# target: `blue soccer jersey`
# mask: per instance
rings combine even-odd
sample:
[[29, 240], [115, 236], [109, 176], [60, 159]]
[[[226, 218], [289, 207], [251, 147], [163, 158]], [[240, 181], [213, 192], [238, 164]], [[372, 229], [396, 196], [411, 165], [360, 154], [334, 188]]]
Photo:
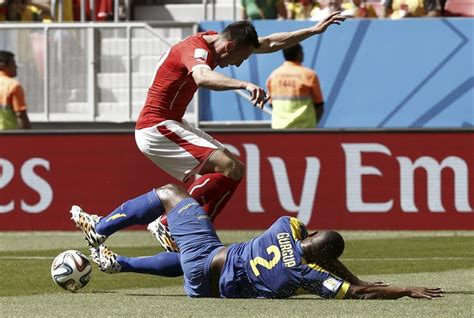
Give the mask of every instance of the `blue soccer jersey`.
[[303, 254], [300, 243], [307, 235], [306, 228], [302, 222], [292, 217], [281, 217], [264, 233], [248, 242], [230, 245], [227, 257], [219, 282], [220, 293], [222, 297], [231, 298], [285, 298], [293, 296], [297, 293], [298, 289], [302, 288], [308, 292], [326, 298], [343, 298], [350, 284], [331, 274], [315, 264], [307, 264], [302, 256]]

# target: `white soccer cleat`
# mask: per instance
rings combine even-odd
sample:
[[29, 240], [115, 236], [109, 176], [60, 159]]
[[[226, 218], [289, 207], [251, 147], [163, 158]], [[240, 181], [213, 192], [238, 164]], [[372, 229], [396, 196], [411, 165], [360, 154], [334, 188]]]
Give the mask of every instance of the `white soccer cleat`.
[[99, 269], [104, 272], [110, 274], [117, 273], [121, 271], [121, 265], [118, 263], [117, 258], [117, 254], [113, 252], [104, 245], [103, 244], [98, 247], [100, 263], [99, 261]]
[[93, 262], [99, 266], [100, 266], [100, 251], [99, 247], [89, 247], [90, 254], [90, 258], [91, 258]]
[[91, 215], [82, 210], [79, 206], [73, 205], [70, 211], [71, 215], [71, 219], [75, 222], [76, 226], [81, 229], [85, 236], [87, 242], [90, 247], [97, 247], [103, 243], [107, 238], [107, 236], [96, 233], [96, 226], [102, 218], [96, 215]]
[[162, 215], [148, 225], [147, 228], [150, 232], [159, 242], [164, 249], [169, 252], [179, 252], [179, 248], [176, 243], [169, 230], [169, 226], [162, 224]]

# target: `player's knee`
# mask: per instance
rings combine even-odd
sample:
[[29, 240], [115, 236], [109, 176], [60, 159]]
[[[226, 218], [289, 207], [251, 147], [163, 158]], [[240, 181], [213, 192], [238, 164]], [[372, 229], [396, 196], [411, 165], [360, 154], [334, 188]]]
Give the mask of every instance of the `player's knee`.
[[243, 163], [236, 159], [234, 160], [233, 161], [233, 168], [229, 177], [230, 177], [235, 180], [241, 180], [243, 177], [245, 173], [245, 167]]
[[225, 159], [221, 161], [221, 164], [219, 168], [220, 172], [229, 177], [235, 180], [241, 180], [245, 173], [245, 167], [242, 162], [235, 158], [226, 157]]
[[168, 184], [155, 190], [165, 212], [166, 214], [170, 211], [178, 204], [185, 199], [190, 198], [190, 196], [183, 187], [173, 184]]
[[178, 185], [174, 184], [167, 184], [155, 190], [160, 200], [165, 201], [173, 199], [180, 197], [186, 196], [186, 190], [182, 187]]

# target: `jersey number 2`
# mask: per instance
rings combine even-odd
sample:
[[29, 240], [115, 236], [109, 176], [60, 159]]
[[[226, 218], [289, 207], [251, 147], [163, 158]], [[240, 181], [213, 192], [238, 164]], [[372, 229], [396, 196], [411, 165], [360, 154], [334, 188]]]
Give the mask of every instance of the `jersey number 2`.
[[251, 260], [250, 263], [252, 270], [255, 275], [255, 276], [259, 276], [260, 272], [256, 265], [258, 265], [262, 266], [267, 269], [271, 269], [279, 262], [281, 258], [281, 254], [280, 251], [277, 246], [273, 245], [271, 245], [266, 250], [269, 255], [274, 254], [273, 258], [269, 261], [261, 257], [257, 257]]

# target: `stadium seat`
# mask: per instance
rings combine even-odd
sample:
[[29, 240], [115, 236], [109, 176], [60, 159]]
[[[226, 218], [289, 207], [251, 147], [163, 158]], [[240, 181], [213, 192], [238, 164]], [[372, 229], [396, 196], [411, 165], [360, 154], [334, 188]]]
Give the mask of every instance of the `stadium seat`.
[[445, 11], [444, 15], [447, 16], [455, 16], [470, 17], [474, 17], [474, 0], [448, 0], [445, 5]]

